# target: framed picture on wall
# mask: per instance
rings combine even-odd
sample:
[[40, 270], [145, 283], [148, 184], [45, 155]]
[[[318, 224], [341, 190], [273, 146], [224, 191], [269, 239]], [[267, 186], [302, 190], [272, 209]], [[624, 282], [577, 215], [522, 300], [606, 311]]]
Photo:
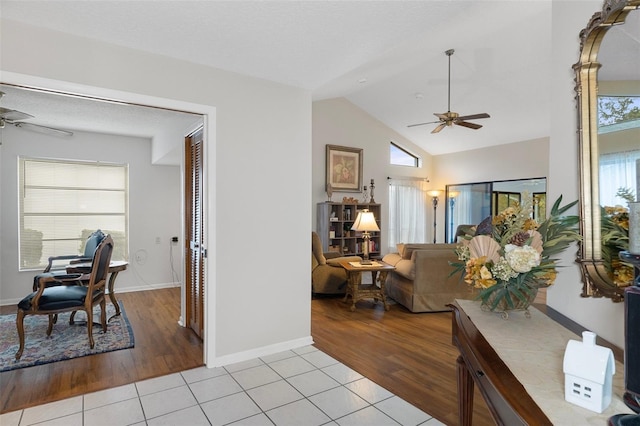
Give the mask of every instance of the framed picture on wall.
[[333, 191], [342, 192], [362, 192], [361, 186], [363, 165], [362, 161], [363, 155], [363, 149], [331, 145], [326, 145], [326, 186], [330, 184]]

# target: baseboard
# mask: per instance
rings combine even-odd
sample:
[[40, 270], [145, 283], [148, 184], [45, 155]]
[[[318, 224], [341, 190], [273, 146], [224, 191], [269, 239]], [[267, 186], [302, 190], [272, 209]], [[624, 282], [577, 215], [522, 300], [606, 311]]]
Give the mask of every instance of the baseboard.
[[122, 288], [118, 288], [116, 283], [115, 291], [117, 293], [115, 294], [141, 291], [150, 290], [156, 290], [160, 289], [180, 287], [182, 285], [179, 283], [168, 283], [148, 284], [141, 286], [130, 287]]
[[308, 336], [303, 338], [287, 341], [245, 351], [213, 358], [213, 360], [206, 366], [212, 368], [232, 364], [270, 355], [311, 345], [314, 343], [312, 337]]

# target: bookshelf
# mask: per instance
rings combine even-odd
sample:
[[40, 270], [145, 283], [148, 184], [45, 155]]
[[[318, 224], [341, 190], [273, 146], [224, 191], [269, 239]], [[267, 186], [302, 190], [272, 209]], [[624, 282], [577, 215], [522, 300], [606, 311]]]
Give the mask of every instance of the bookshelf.
[[[363, 244], [362, 233], [351, 230], [351, 229], [359, 211], [367, 209], [373, 213], [379, 228], [382, 230], [381, 221], [381, 205], [369, 203], [346, 203], [324, 202], [317, 204], [317, 232], [322, 242], [324, 252], [338, 252], [342, 255], [363, 255], [362, 244]], [[381, 232], [371, 232], [369, 255], [372, 257], [380, 256]]]

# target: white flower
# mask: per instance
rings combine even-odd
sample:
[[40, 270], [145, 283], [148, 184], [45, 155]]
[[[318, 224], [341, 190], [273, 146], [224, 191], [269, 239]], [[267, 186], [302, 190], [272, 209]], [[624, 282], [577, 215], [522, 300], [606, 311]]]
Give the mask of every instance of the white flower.
[[540, 255], [537, 250], [530, 246], [526, 245], [522, 247], [510, 244], [505, 245], [505, 257], [510, 267], [515, 271], [521, 273], [529, 272], [532, 268], [538, 266], [541, 260]]
[[511, 268], [507, 261], [504, 257], [500, 257], [499, 261], [493, 266], [492, 271], [495, 277], [499, 279], [504, 281], [508, 281], [512, 278], [516, 278], [519, 274]]

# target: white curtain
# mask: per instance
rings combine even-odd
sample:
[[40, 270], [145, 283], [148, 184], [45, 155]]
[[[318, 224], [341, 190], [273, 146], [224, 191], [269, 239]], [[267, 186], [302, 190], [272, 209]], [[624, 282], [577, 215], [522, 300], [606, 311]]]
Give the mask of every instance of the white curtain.
[[636, 188], [637, 174], [640, 173], [636, 166], [637, 161], [640, 160], [640, 150], [634, 150], [632, 151], [620, 152], [604, 154], [600, 155], [599, 164], [599, 183], [600, 189], [599, 194], [600, 200], [600, 205], [605, 206], [626, 205], [625, 201], [614, 194], [621, 188], [630, 188], [638, 198], [638, 188]]
[[428, 198], [424, 182], [416, 180], [391, 180], [389, 184], [389, 245], [388, 250], [395, 253], [397, 243], [422, 243], [427, 242], [427, 228], [426, 224], [427, 220], [427, 212]]
[[459, 191], [452, 201], [451, 197], [446, 201], [449, 214], [447, 226], [447, 234], [449, 243], [455, 242], [455, 235], [458, 225], [468, 225], [476, 223], [472, 217], [474, 211], [473, 198], [473, 185], [461, 185], [456, 187], [456, 191]]

